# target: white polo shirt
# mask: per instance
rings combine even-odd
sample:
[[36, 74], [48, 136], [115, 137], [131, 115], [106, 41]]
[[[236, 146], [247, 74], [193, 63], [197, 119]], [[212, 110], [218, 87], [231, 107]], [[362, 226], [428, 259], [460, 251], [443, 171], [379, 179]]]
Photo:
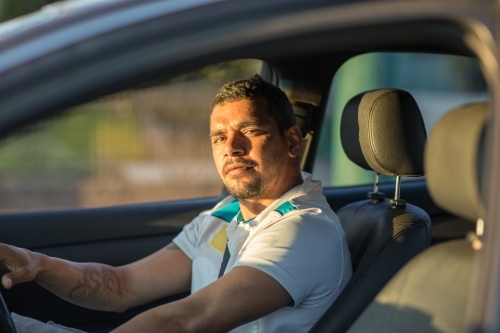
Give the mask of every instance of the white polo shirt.
[[311, 180], [311, 175], [303, 173], [304, 183], [288, 191], [253, 219], [247, 222], [238, 222], [239, 202], [230, 195], [217, 204], [212, 210], [203, 212], [184, 228], [182, 232], [173, 240], [193, 262], [191, 292], [193, 293], [217, 280], [227, 239], [231, 256], [226, 269], [226, 273], [234, 267], [245, 266], [256, 268], [268, 274], [278, 281], [288, 292], [293, 300], [291, 304], [255, 321], [245, 324], [230, 332], [307, 332], [333, 302], [352, 275], [350, 256], [344, 232], [336, 215], [329, 206], [322, 192], [321, 182]]

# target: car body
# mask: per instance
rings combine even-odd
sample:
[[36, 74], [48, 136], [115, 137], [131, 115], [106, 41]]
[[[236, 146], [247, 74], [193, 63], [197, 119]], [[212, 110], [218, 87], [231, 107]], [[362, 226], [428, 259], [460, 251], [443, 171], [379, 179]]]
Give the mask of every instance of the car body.
[[[169, 1], [110, 0], [106, 1], [72, 1], [49, 6], [35, 14], [0, 25], [0, 136], [6, 142], [30, 126], [66, 117], [74, 107], [168, 78], [177, 77], [210, 65], [237, 59], [259, 59], [263, 61], [260, 73], [266, 79], [282, 87], [293, 101], [315, 106], [308, 116], [308, 148], [303, 157], [302, 168], [315, 175], [316, 157], [320, 152], [320, 137], [331, 101], [332, 80], [343, 63], [358, 55], [373, 52], [421, 53], [455, 55], [477, 59], [491, 106], [483, 181], [489, 184], [488, 193], [484, 193], [486, 230], [474, 294], [476, 326], [486, 332], [499, 332], [500, 290], [500, 206], [496, 204], [500, 197], [500, 65], [499, 10], [497, 1], [475, 0], [449, 1], [445, 0], [379, 1], [270, 0], [244, 1], [173, 0]], [[221, 199], [216, 193], [203, 191], [196, 198], [147, 202], [143, 201], [88, 207], [25, 210], [13, 209], [0, 213], [0, 241], [70, 260], [108, 263], [112, 265], [122, 265], [141, 258], [169, 243], [182, 227], [200, 212], [214, 206]], [[185, 296], [178, 295], [117, 314], [82, 309], [64, 302], [32, 282], [3, 292], [9, 310], [45, 321], [49, 320], [94, 332], [105, 332], [150, 307]], [[434, 228], [444, 233], [434, 235], [434, 242], [465, 236], [465, 231], [474, 230], [435, 205], [427, 191], [425, 179], [403, 182], [401, 192], [404, 199], [424, 209], [432, 219]], [[325, 186], [324, 193], [333, 210], [366, 197], [372, 185]], [[388, 182], [380, 187], [386, 193], [394, 192], [394, 183]], [[211, 105], [207, 105], [205, 115], [209, 114]]]

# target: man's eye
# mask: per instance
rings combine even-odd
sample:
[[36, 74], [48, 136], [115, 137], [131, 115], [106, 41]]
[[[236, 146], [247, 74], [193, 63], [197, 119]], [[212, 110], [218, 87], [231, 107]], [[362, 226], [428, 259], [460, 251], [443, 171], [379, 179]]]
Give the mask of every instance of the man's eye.
[[248, 129], [243, 132], [246, 134], [258, 134], [262, 132], [258, 129]]
[[213, 139], [213, 140], [214, 145], [216, 143], [220, 143], [224, 141], [226, 139], [223, 137], [217, 137]]

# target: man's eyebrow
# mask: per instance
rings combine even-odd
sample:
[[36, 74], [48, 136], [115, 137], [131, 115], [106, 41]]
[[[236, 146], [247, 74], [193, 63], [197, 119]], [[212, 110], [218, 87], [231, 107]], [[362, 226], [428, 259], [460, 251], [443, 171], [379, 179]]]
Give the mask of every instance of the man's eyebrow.
[[239, 128], [243, 128], [251, 126], [259, 125], [263, 124], [261, 123], [263, 122], [256, 119], [255, 120], [251, 120], [242, 122], [238, 124], [238, 126]]
[[221, 135], [224, 132], [220, 129], [216, 130], [214, 130], [209, 133], [209, 136], [210, 138]]

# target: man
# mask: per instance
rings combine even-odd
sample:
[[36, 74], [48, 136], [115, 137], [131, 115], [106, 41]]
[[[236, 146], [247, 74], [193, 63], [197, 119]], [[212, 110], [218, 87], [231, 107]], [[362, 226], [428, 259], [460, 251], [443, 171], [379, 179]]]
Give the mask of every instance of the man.
[[[88, 308], [110, 311], [121, 311], [162, 297], [191, 289], [190, 297], [146, 311], [112, 332], [257, 332], [306, 332], [336, 298], [351, 276], [350, 256], [341, 225], [322, 194], [321, 184], [300, 171], [298, 158], [302, 135], [296, 124], [291, 105], [284, 92], [256, 76], [249, 79], [228, 83], [217, 93], [210, 119], [210, 138], [217, 170], [231, 196], [224, 199], [211, 210], [200, 214], [169, 245], [148, 257], [126, 266], [114, 268], [106, 265], [74, 263], [7, 246], [0, 246], [0, 263], [11, 272], [3, 277], [2, 283], [7, 289], [18, 283], [33, 280], [65, 300]], [[30, 319], [14, 316], [17, 325], [25, 325]]]

